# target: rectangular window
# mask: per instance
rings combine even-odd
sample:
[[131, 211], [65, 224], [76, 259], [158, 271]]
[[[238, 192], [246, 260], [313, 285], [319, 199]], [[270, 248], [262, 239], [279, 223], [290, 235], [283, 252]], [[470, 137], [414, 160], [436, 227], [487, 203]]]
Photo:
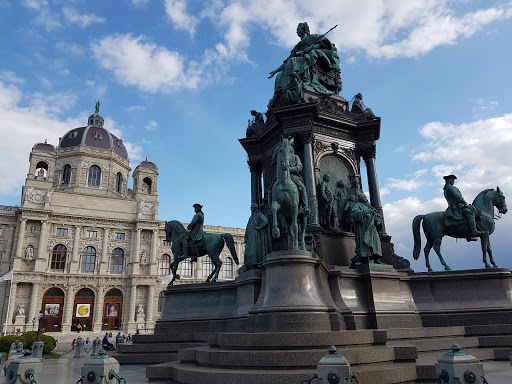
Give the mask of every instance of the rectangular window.
[[115, 233], [115, 240], [125, 240], [125, 233]]
[[86, 234], [88, 238], [97, 238], [97, 231], [87, 230], [87, 233]]
[[68, 236], [68, 229], [66, 228], [57, 228], [57, 232], [56, 235], [59, 236], [64, 236], [64, 237]]
[[169, 241], [163, 240], [163, 246], [171, 246], [171, 242]]
[[0, 237], [2, 235], [3, 229], [4, 228], [0, 227]]

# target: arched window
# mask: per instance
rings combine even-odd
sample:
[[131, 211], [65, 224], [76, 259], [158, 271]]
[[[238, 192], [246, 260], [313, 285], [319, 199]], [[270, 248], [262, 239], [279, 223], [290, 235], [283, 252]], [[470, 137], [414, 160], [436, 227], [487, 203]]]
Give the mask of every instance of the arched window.
[[110, 272], [113, 273], [122, 273], [123, 269], [124, 261], [124, 251], [120, 248], [115, 248], [112, 252], [111, 260], [110, 265]]
[[65, 185], [69, 184], [71, 179], [71, 166], [68, 164], [66, 164], [63, 168], [62, 180], [62, 184]]
[[182, 275], [186, 277], [192, 277], [193, 273], [193, 269], [192, 264], [188, 258], [180, 263], [182, 267]]
[[115, 191], [119, 193], [123, 192], [122, 191], [122, 175], [119, 171], [116, 176], [115, 185]]
[[90, 167], [89, 171], [88, 184], [94, 186], [99, 186], [101, 181], [101, 170], [99, 166], [95, 165], [94, 165]]
[[164, 291], [160, 291], [158, 298], [158, 309], [157, 307], [158, 312], [162, 312], [164, 308], [165, 302], [165, 298]]
[[51, 269], [54, 270], [63, 270], [65, 269], [66, 257], [67, 249], [64, 245], [60, 244], [58, 244], [53, 248], [51, 262]]
[[224, 265], [224, 277], [227, 278], [233, 278], [233, 260], [229, 257], [227, 257], [223, 265]]
[[42, 161], [41, 161], [36, 164], [36, 168], [35, 179], [46, 180], [46, 179], [48, 172], [48, 165], [46, 162]]
[[82, 255], [81, 266], [81, 270], [85, 272], [91, 272], [95, 270], [96, 251], [94, 247], [90, 246], [88, 246], [83, 250]]
[[142, 192], [144, 193], [151, 194], [152, 188], [152, 182], [151, 178], [147, 177], [143, 179], [142, 188]]
[[213, 264], [211, 260], [209, 258], [203, 261], [203, 277], [208, 277], [212, 272], [213, 268]]
[[170, 267], [171, 259], [169, 255], [167, 254], [163, 254], [160, 259], [159, 261], [159, 265], [158, 269], [160, 277], [161, 276], [170, 275]]

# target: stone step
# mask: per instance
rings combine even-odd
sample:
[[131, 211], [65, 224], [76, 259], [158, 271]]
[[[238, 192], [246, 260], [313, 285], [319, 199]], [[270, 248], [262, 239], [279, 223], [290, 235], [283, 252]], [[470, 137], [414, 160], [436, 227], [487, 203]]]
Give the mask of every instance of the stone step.
[[491, 325], [465, 326], [466, 335], [471, 336], [495, 335], [499, 335], [512, 334], [512, 324], [493, 324]]
[[[171, 379], [184, 384], [237, 384], [241, 383], [248, 384], [282, 384], [299, 383], [303, 380], [310, 379], [316, 373], [316, 369], [247, 369], [234, 369], [205, 366], [177, 361], [148, 367], [145, 374], [149, 380], [167, 380]], [[379, 363], [375, 364], [359, 365], [352, 368], [360, 383], [369, 384], [380, 384], [413, 383], [416, 379], [416, 368], [414, 363]]]
[[494, 360], [506, 360], [508, 361], [512, 352], [512, 348], [510, 347], [506, 348], [493, 348], [494, 356]]
[[459, 336], [463, 337], [465, 334], [465, 327], [461, 326], [456, 326], [452, 327], [437, 327], [415, 328], [404, 328], [386, 329], [388, 340], [407, 339], [432, 338], [432, 337]]
[[[243, 350], [239, 349], [233, 350], [228, 350], [216, 348], [202, 347], [178, 351], [178, 355], [181, 362], [194, 362], [200, 365], [209, 366], [218, 366], [238, 368], [267, 368], [271, 369], [280, 368], [303, 368], [312, 369], [316, 368], [318, 362], [327, 352], [325, 348], [309, 349], [283, 350], [255, 350], [251, 349]], [[395, 352], [395, 348], [383, 346], [365, 346], [363, 347], [342, 347], [338, 348], [338, 352], [346, 357], [352, 365], [357, 364], [361, 364], [378, 363], [388, 361], [392, 362], [396, 360]], [[408, 356], [402, 350], [397, 359], [413, 361], [417, 356], [415, 349], [411, 349]]]
[[187, 348], [191, 348], [204, 345], [204, 343], [188, 342], [173, 342], [171, 343], [154, 343], [120, 344], [117, 347], [117, 352], [122, 353], [151, 353], [172, 352], [177, 353], [179, 349]]
[[161, 353], [139, 354], [130, 354], [114, 352], [108, 352], [108, 355], [117, 359], [120, 364], [156, 364], [166, 362], [174, 361], [178, 359], [178, 353]]
[[157, 343], [180, 342], [199, 342], [206, 343], [208, 335], [208, 333], [165, 333], [161, 334], [153, 334], [137, 335], [133, 335], [133, 344], [144, 343]]
[[482, 336], [478, 337], [480, 347], [512, 347], [512, 335], [501, 335], [499, 336]]
[[[456, 343], [464, 349], [466, 348], [477, 347], [479, 346], [479, 342], [477, 337], [462, 337], [442, 337], [426, 339], [410, 339], [406, 340], [406, 343], [417, 348], [418, 353], [428, 351], [441, 351], [441, 355], [445, 351], [444, 353], [451, 351], [451, 346]], [[393, 341], [388, 344], [392, 345]]]
[[387, 340], [385, 331], [364, 330], [364, 331], [319, 332], [292, 332], [270, 333], [223, 333], [211, 334], [208, 338], [208, 345], [228, 349], [244, 349], [251, 348], [267, 350], [272, 349], [316, 348], [326, 348], [331, 345], [342, 346], [372, 344], [384, 344]]

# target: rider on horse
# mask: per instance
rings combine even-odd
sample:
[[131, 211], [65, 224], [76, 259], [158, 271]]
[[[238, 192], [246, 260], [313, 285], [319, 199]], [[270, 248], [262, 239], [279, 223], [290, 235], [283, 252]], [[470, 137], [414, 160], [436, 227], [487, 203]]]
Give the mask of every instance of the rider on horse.
[[[183, 241], [183, 258], [188, 257], [188, 240], [191, 239], [195, 243], [201, 241], [205, 233], [203, 229], [204, 218], [204, 214], [201, 210], [203, 206], [197, 203], [193, 205], [196, 213], [187, 228], [188, 231], [184, 234], [182, 241]], [[191, 256], [191, 261], [193, 262], [197, 261], [197, 256]]]
[[484, 234], [476, 228], [475, 209], [473, 206], [467, 204], [458, 188], [454, 186], [454, 180], [458, 178], [454, 175], [443, 176], [445, 182], [444, 191], [444, 195], [448, 203], [448, 207], [445, 212], [445, 215], [454, 219], [455, 220], [461, 220], [465, 219], [469, 225], [471, 237], [466, 237], [467, 241], [476, 241], [476, 237], [482, 236]]

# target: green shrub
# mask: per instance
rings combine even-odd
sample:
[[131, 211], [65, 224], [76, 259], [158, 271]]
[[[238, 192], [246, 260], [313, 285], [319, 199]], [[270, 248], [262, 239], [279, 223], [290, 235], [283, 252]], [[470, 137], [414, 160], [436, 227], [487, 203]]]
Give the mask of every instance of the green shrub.
[[26, 347], [26, 340], [24, 336], [25, 335], [5, 335], [7, 336], [0, 337], [0, 352], [9, 352], [10, 346], [17, 340], [21, 341], [23, 344], [25, 349]]
[[[41, 333], [39, 333], [39, 338], [44, 344], [43, 353], [48, 353], [55, 349], [56, 345], [56, 339], [51, 336]], [[24, 343], [24, 348], [31, 349], [33, 344], [37, 339], [37, 331], [30, 331], [23, 334], [27, 344]]]

